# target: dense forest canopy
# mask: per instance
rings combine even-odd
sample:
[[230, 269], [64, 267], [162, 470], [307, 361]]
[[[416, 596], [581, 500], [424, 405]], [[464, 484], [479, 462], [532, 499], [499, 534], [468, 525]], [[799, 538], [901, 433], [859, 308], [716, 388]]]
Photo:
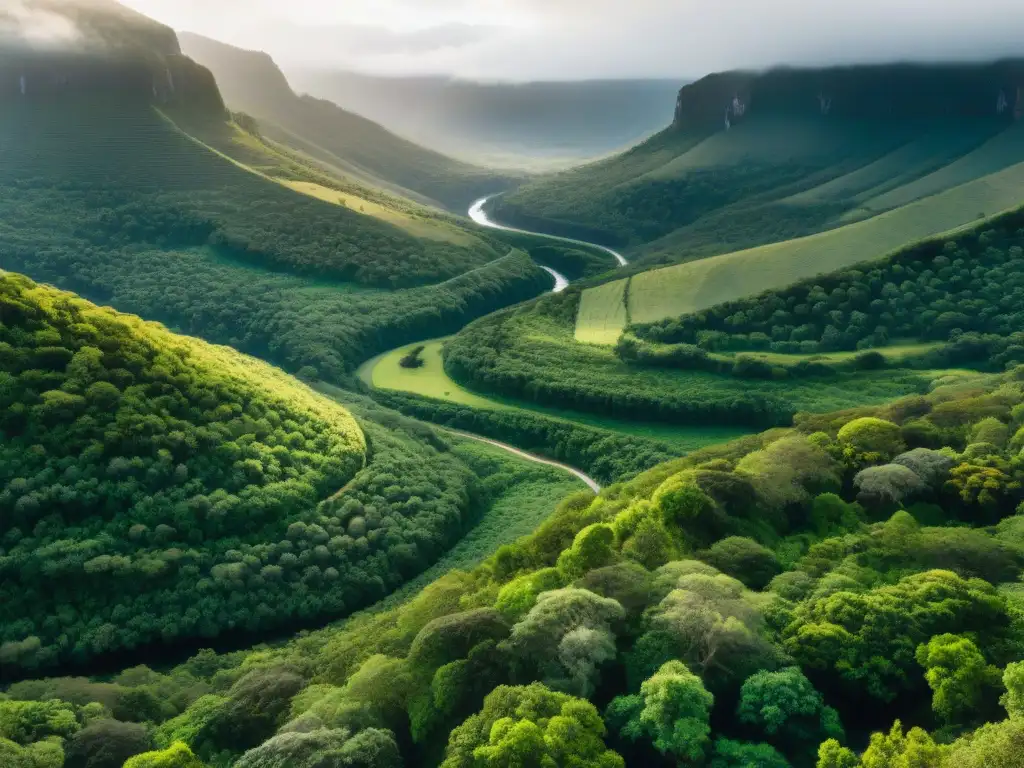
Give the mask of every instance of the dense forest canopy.
[[674, 460], [598, 496], [572, 495], [536, 533], [500, 550], [475, 570], [451, 572], [402, 605], [274, 647], [220, 655], [207, 651], [163, 674], [138, 666], [107, 681], [61, 678], [16, 683], [0, 702], [1, 749], [28, 760], [107, 766], [134, 754], [131, 765], [248, 766], [387, 765], [502, 766], [516, 753], [554, 765], [602, 766], [653, 765], [872, 767], [1014, 766], [1020, 752], [1024, 606], [1018, 586], [1024, 559], [1024, 536], [1015, 509], [1024, 498], [1019, 452], [1024, 411], [1023, 372], [935, 386], [932, 392], [882, 406], [801, 418], [795, 429], [777, 430]]

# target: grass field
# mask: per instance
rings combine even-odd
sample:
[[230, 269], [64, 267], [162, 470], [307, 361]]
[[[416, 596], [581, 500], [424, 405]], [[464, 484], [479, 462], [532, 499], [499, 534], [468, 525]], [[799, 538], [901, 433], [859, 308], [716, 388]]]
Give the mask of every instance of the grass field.
[[[631, 278], [628, 294], [628, 314], [631, 322], [645, 323], [694, 312], [725, 302], [786, 286], [795, 281], [880, 257], [917, 240], [944, 233], [1018, 206], [1024, 198], [1024, 162], [998, 172], [866, 220], [815, 235], [641, 273]], [[612, 287], [605, 285], [585, 291], [581, 308], [586, 305], [588, 313], [578, 315], [578, 333], [593, 341], [614, 342], [617, 337], [612, 322], [605, 321], [599, 334], [590, 335], [593, 318], [624, 318], [627, 313], [618, 306], [625, 289], [625, 279]]]
[[575, 333], [576, 340], [583, 343], [612, 345], [616, 342], [622, 330], [628, 323], [625, 300], [625, 293], [629, 280], [618, 280], [585, 291], [582, 295], [578, 312]]
[[[425, 342], [422, 357], [425, 366], [415, 369], [400, 367], [399, 360], [418, 344], [409, 345], [391, 351], [366, 362], [358, 369], [357, 374], [363, 382], [372, 387], [402, 391], [476, 408], [526, 411], [537, 415], [574, 422], [619, 433], [659, 440], [684, 453], [750, 433], [748, 429], [733, 427], [695, 427], [637, 422], [604, 417], [594, 414], [540, 406], [520, 401], [477, 394], [454, 382], [444, 371], [441, 354], [444, 339]], [[530, 341], [537, 343], [539, 339], [532, 337]]]

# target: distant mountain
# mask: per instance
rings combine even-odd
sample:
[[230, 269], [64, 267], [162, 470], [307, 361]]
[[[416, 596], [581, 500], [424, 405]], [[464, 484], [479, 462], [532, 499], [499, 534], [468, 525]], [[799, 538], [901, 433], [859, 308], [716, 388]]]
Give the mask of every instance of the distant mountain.
[[282, 72], [268, 54], [236, 48], [195, 34], [182, 33], [179, 40], [187, 54], [213, 71], [229, 106], [257, 118], [265, 135], [280, 140], [343, 169], [360, 180], [424, 201], [434, 201], [461, 214], [475, 198], [509, 187], [512, 179], [451, 158], [398, 137], [375, 122], [342, 109], [332, 102], [296, 94]]
[[382, 77], [345, 72], [289, 70], [288, 75], [297, 88], [330, 100], [427, 146], [462, 157], [505, 158], [586, 159], [620, 150], [664, 128], [671, 121], [674, 99], [680, 84], [678, 80], [620, 80], [606, 81], [514, 83], [481, 83], [438, 77]]

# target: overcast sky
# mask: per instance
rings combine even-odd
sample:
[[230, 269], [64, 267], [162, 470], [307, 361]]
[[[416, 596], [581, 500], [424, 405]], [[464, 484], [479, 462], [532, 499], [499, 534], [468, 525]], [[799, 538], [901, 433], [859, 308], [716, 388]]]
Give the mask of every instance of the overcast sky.
[[452, 74], [468, 78], [518, 80], [648, 76], [689, 77], [727, 68], [902, 59], [933, 60], [1024, 55], [1024, 0], [671, 0], [120, 0], [178, 29], [204, 34], [232, 44], [267, 51], [285, 68], [306, 67], [345, 68], [396, 74]]

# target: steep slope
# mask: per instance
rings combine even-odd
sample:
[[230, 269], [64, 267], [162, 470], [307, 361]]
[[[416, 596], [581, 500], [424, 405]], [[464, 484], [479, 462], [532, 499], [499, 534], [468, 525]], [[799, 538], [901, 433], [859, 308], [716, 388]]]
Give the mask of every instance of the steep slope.
[[636, 80], [514, 83], [475, 82], [439, 77], [386, 77], [334, 71], [289, 70], [288, 75], [298, 88], [384, 125], [403, 136], [458, 157], [525, 163], [580, 161], [623, 149], [662, 129], [671, 118], [674, 98], [680, 84], [669, 80]]
[[626, 154], [529, 184], [495, 203], [497, 218], [558, 233], [585, 236], [610, 245], [628, 246], [639, 265], [671, 263], [792, 238], [830, 229], [935, 195], [1024, 161], [1024, 145], [1016, 135], [1001, 136], [1013, 124], [1019, 111], [1018, 85], [1024, 84], [1024, 62], [1011, 61], [982, 65], [898, 65], [809, 70], [777, 70], [760, 74], [736, 72], [710, 76], [681, 89], [672, 127]]
[[281, 71], [267, 54], [235, 48], [197, 35], [182, 33], [182, 47], [191, 57], [213, 70], [230, 107], [250, 114], [258, 119], [267, 135], [296, 147], [319, 159], [336, 165], [362, 181], [425, 200], [435, 200], [461, 214], [474, 199], [509, 186], [510, 180], [490, 171], [455, 160], [396, 136], [374, 122], [342, 109], [331, 102], [296, 94]]

